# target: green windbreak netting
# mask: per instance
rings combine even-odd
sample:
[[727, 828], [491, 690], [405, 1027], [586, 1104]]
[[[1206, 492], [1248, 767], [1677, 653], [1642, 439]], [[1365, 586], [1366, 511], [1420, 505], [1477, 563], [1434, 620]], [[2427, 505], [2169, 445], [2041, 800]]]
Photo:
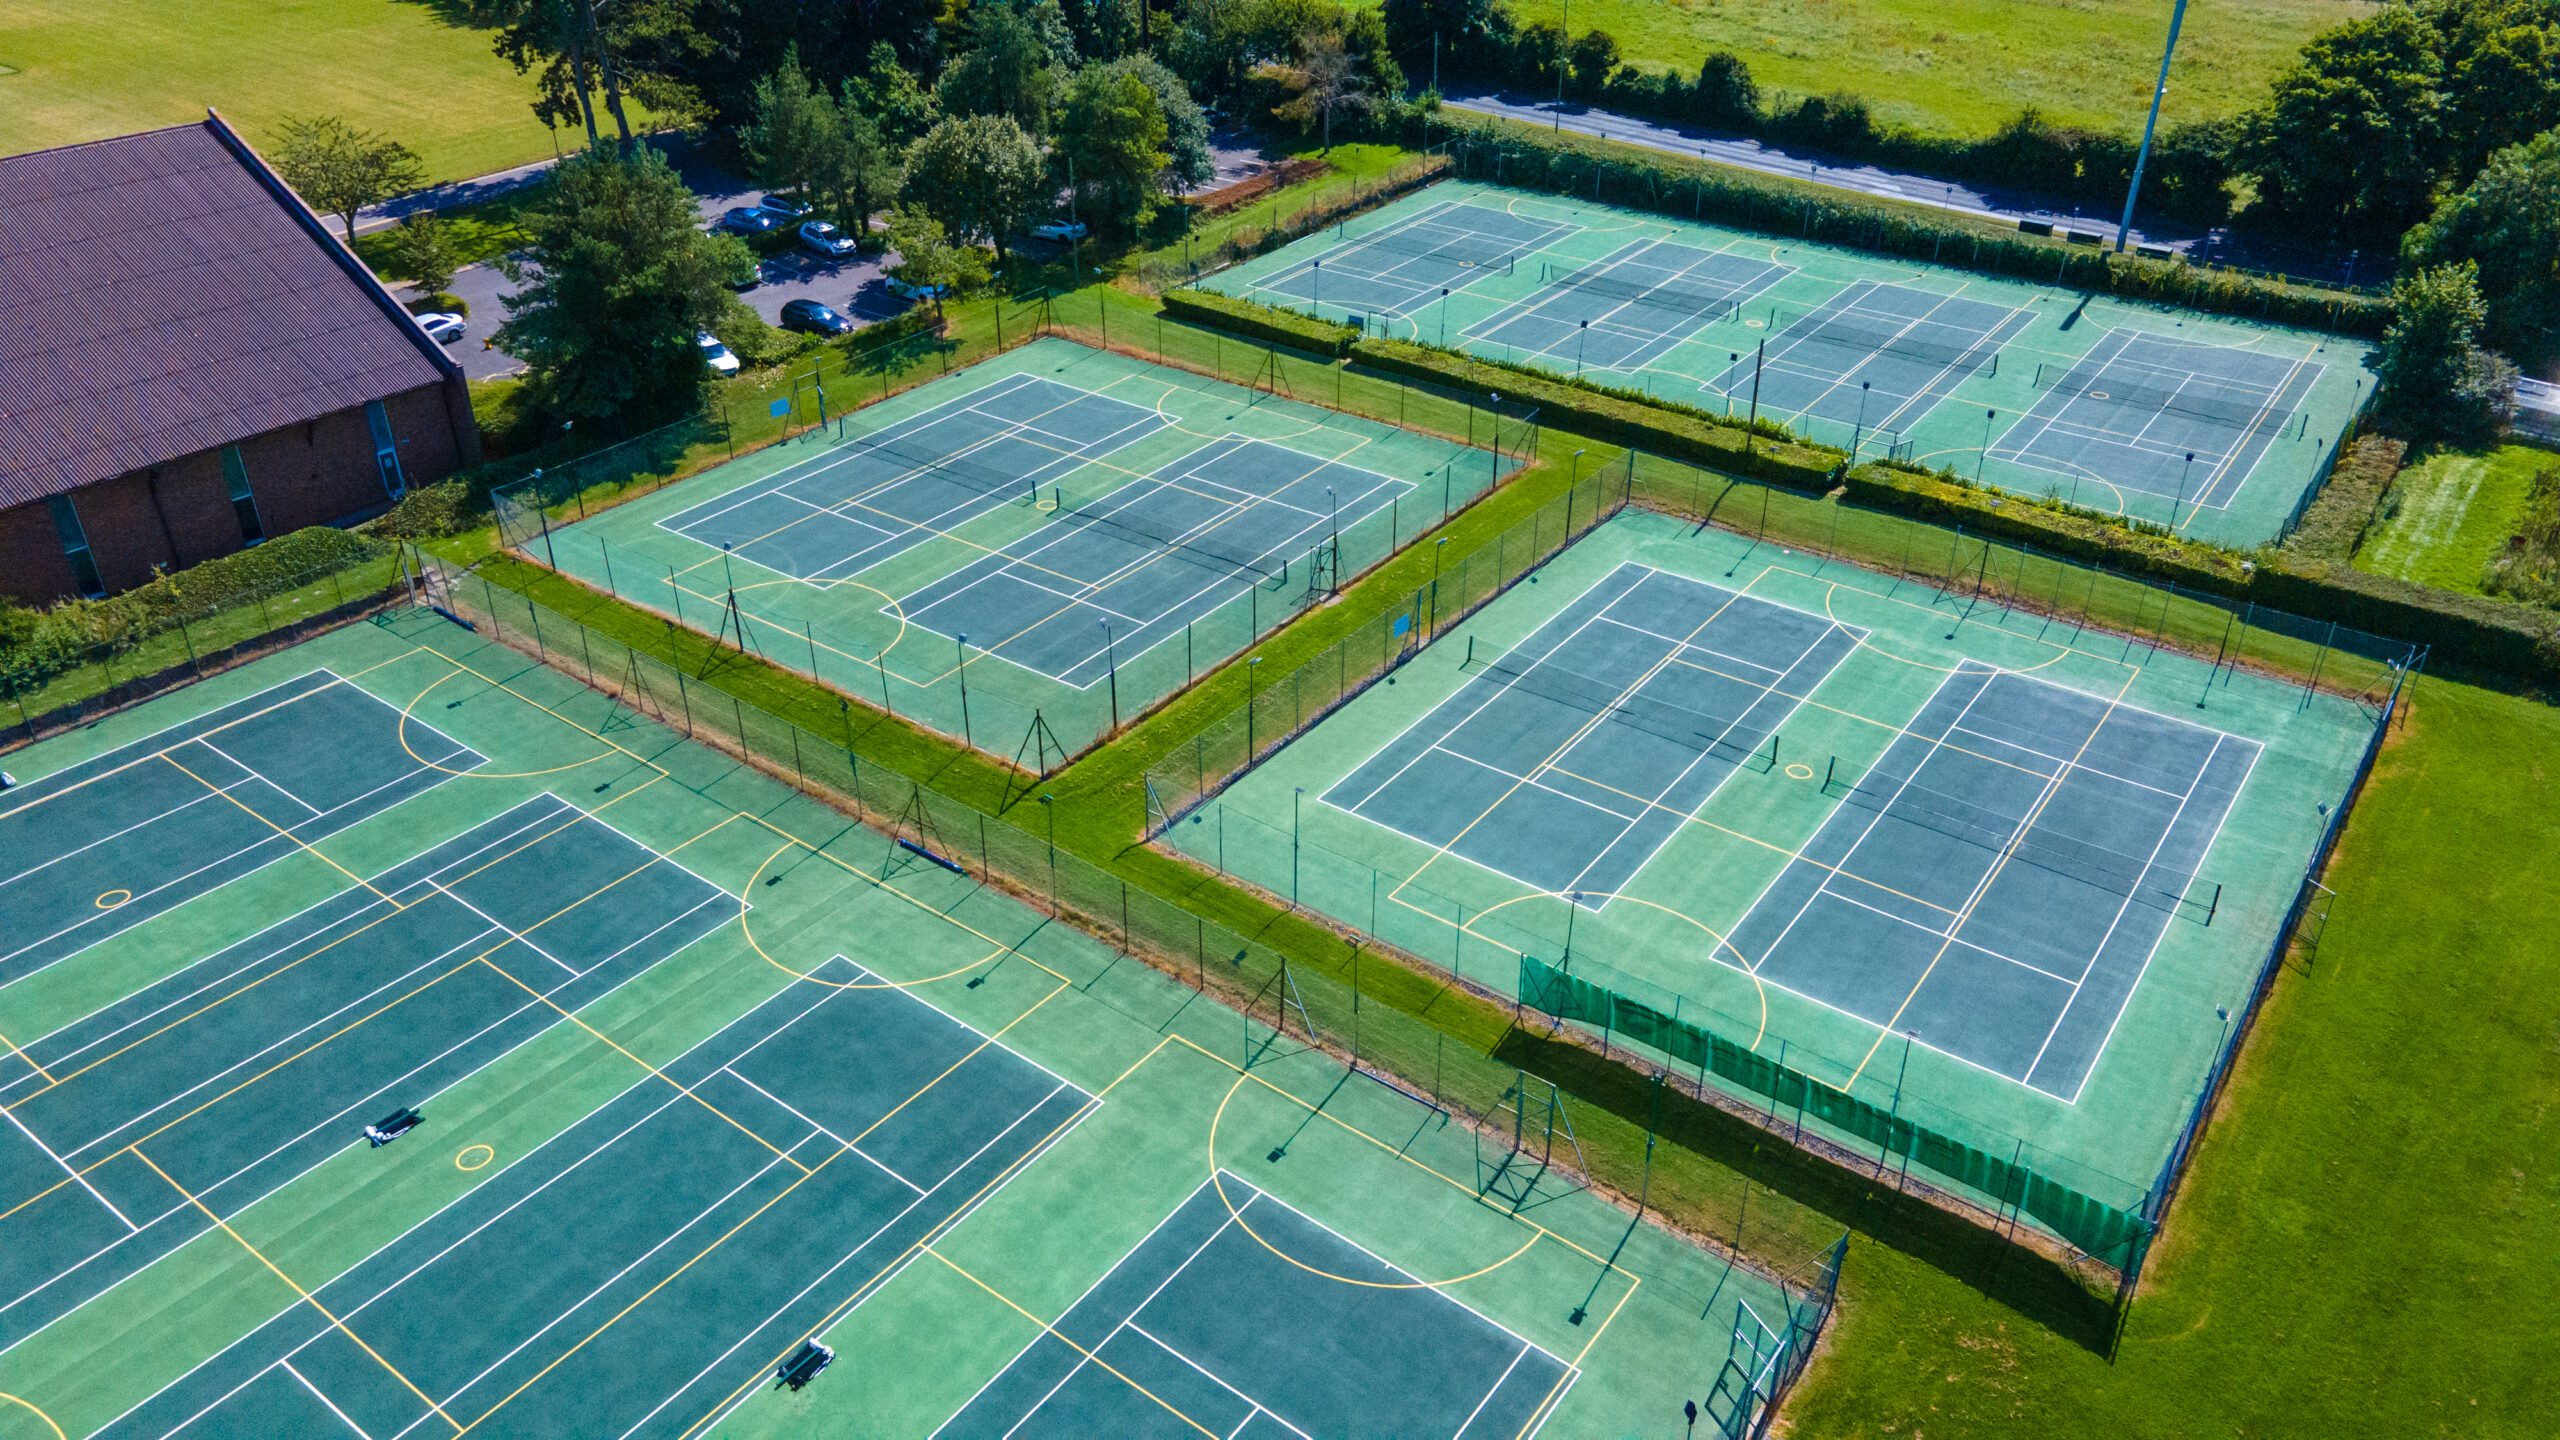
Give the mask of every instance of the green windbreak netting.
[[2148, 1235], [2152, 1227], [2138, 1215], [2098, 1201], [2009, 1158], [1993, 1155], [1883, 1110], [1713, 1033], [1526, 956], [1522, 957], [1520, 991], [1523, 1004], [1557, 1018], [1597, 1024], [1676, 1059], [1699, 1065], [1727, 1082], [1875, 1145], [1883, 1155], [1900, 1157], [2035, 1218], [2059, 1236], [2089, 1255], [2112, 1260], [2130, 1253], [2130, 1243]]

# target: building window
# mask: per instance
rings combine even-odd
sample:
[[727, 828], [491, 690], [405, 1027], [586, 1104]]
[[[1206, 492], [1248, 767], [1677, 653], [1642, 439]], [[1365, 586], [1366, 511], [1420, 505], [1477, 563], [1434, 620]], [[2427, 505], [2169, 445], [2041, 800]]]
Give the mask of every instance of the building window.
[[366, 413], [376, 448], [377, 462], [386, 493], [396, 499], [406, 491], [386, 410], [378, 399], [366, 403]]
[[265, 538], [264, 532], [239, 449], [235, 446], [225, 446], [221, 452], [221, 462], [229, 494], [245, 543], [255, 546]]
[[75, 583], [84, 594], [92, 598], [102, 597], [105, 592], [98, 568], [71, 498], [67, 495], [55, 495], [48, 500], [51, 517], [74, 575]]

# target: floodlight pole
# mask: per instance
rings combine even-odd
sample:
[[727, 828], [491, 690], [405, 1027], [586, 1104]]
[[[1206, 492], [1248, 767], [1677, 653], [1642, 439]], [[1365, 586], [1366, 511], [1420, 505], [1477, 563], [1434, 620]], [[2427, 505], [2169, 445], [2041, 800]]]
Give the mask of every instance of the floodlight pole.
[[1440, 291], [1441, 308], [1439, 344], [1442, 348], [1446, 348], [1447, 303], [1450, 293], [1448, 287], [1442, 287]]
[[1430, 618], [1426, 633], [1426, 639], [1437, 631], [1437, 591], [1444, 550], [1450, 538], [1444, 535], [1436, 540], [1433, 553], [1434, 567], [1430, 596]]
[[1996, 408], [1987, 408], [1984, 438], [1982, 447], [1978, 449], [1976, 479], [1979, 483], [1993, 423], [1996, 418]]
[[1746, 425], [1746, 458], [1752, 454], [1761, 381], [1762, 368], [1765, 361], [1765, 338], [1759, 342], [1755, 352], [1755, 362], [1751, 400]]
[[1321, 264], [1320, 260], [1310, 260], [1311, 278], [1311, 287], [1310, 306], [1311, 310], [1320, 310], [1320, 298]]
[[1871, 382], [1861, 381], [1861, 400], [1856, 423], [1853, 429], [1853, 443], [1850, 460], [1853, 464], [1857, 461], [1862, 443], [1863, 431], [1863, 417], [1869, 396]]
[[974, 748], [974, 742], [970, 734], [969, 712], [965, 670], [966, 654], [966, 634], [959, 634], [955, 638], [958, 660], [957, 671], [964, 725], [964, 742]]
[[1564, 0], [1559, 30], [1558, 81], [1554, 118], [1554, 130], [1560, 134], [1561, 116], [1568, 65], [1569, 39], [1570, 0]]
[[2195, 456], [2193, 452], [2186, 452], [2182, 466], [2181, 478], [2177, 494], [2173, 499], [2173, 505], [2170, 525], [2173, 531], [2177, 523], [2177, 513], [2183, 502], [2183, 494], [2188, 482]]
[[1588, 319], [1579, 321], [1576, 376], [1579, 378], [1584, 367], [1584, 356], [1587, 349]]
[[2119, 255], [2126, 250], [2139, 189], [2156, 128], [2187, 0], [2176, 0], [2158, 81], [2152, 99], [2144, 135], [2131, 176], [2116, 248]]

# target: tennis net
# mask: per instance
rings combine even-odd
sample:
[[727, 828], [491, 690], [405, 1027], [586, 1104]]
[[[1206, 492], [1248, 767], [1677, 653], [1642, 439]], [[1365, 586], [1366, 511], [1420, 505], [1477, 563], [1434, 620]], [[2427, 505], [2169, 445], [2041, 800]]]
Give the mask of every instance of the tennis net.
[[1513, 273], [1518, 247], [1485, 236], [1468, 234], [1441, 235], [1404, 225], [1350, 238], [1349, 250], [1376, 249], [1407, 256], [1442, 259], [1458, 267]]
[[1982, 335], [1957, 345], [1914, 334], [1908, 323], [1881, 316], [1887, 323], [1880, 326], [1867, 317], [1841, 312], [1793, 312], [1780, 308], [1772, 311], [1771, 332], [1785, 331], [1791, 343], [1787, 349], [1790, 360], [1805, 344], [1822, 345], [1868, 354], [1884, 354], [1922, 360], [1967, 373], [1998, 374], [1999, 345]]
[[1830, 791], [1865, 809], [2062, 876], [2174, 915], [2183, 913], [2209, 924], [2218, 903], [2219, 883], [2201, 882], [2195, 872], [2180, 870], [2059, 832], [2038, 821], [2021, 831], [2021, 819], [1914, 782], [1896, 781], [1889, 787], [1830, 781]]
[[1610, 274], [1595, 268], [1579, 268], [1549, 263], [1542, 267], [1542, 282], [1551, 287], [1577, 290], [1684, 317], [1705, 317], [1711, 320], [1729, 319], [1737, 313], [1736, 302], [1724, 295], [1667, 284], [1650, 284]]
[[2146, 383], [2113, 364], [2057, 363], [2039, 363], [2034, 386], [2104, 402], [2123, 408], [2177, 414], [2208, 420], [2252, 434], [2276, 434], [2293, 421], [2296, 411], [2277, 406], [2275, 394], [2230, 399], [2186, 388], [2199, 383], [2236, 391], [2232, 382], [2204, 376], [2161, 377], [2171, 383]]

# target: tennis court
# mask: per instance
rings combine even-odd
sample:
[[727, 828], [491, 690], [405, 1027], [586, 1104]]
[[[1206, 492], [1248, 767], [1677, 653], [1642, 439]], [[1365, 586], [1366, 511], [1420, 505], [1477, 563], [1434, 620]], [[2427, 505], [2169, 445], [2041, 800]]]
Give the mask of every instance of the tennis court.
[[1588, 377], [1723, 414], [1779, 419], [1803, 436], [1872, 458], [1896, 458], [2012, 490], [2158, 523], [2243, 548], [2273, 541], [2289, 526], [2368, 398], [2362, 344], [2335, 336], [2087, 295], [2038, 282], [1881, 257], [1539, 193], [1451, 180], [1203, 280], [1204, 287], [1357, 324], [1375, 332]]
[[[384, 708], [397, 753], [442, 756], [441, 782], [0, 988], [0, 1389], [67, 1435], [268, 1435], [932, 1433], [1048, 1362], [1049, 1341], [1133, 1323], [1253, 1391], [1263, 1426], [1349, 1413], [1443, 1416], [1452, 1402], [1424, 1353], [1457, 1355], [1499, 1433], [1630, 1429], [1707, 1392], [1737, 1316], [1784, 1310], [1774, 1283], [1563, 1187], [1508, 1208], [1479, 1199], [1477, 1137], [1403, 1092], [1365, 1081], [1106, 946], [508, 648], [426, 611], [343, 629], [12, 755], [9, 767], [68, 815], [98, 780], [286, 696], [342, 689]], [[1168, 1261], [1217, 1176], [1244, 1220]], [[1045, 1414], [1120, 1414], [1088, 1374]], [[1079, 1303], [1153, 1274], [1164, 1288], [1109, 1315]], [[837, 1360], [797, 1389], [775, 1377], [812, 1340]], [[370, 779], [395, 763], [347, 745], [331, 763]], [[1184, 1282], [1257, 1289], [1205, 1313]], [[284, 793], [331, 797], [273, 769]], [[1373, 1351], [1394, 1363], [1320, 1369]]]
[[1165, 831], [1163, 843], [1493, 988], [1514, 984], [1530, 957], [1989, 1154], [2014, 1155], [2107, 1205], [2137, 1205], [2175, 1137], [2373, 730], [2370, 706], [2060, 621], [1634, 510], [1602, 525], [1521, 583]]
[[[1033, 1434], [1275, 1437], [1360, 1434], [1516, 1437], [1533, 1433], [1573, 1379], [1567, 1364], [1223, 1169], [1215, 1174], [936, 1435], [955, 1437]], [[1273, 1329], [1258, 1311], [1263, 1305], [1299, 1323]]]
[[1027, 740], [1075, 750], [1178, 691], [1497, 482], [1513, 462], [1488, 450], [1205, 379], [1056, 339], [1043, 339], [862, 411], [832, 427], [538, 537], [530, 553], [567, 573], [989, 751], [1012, 756]]

